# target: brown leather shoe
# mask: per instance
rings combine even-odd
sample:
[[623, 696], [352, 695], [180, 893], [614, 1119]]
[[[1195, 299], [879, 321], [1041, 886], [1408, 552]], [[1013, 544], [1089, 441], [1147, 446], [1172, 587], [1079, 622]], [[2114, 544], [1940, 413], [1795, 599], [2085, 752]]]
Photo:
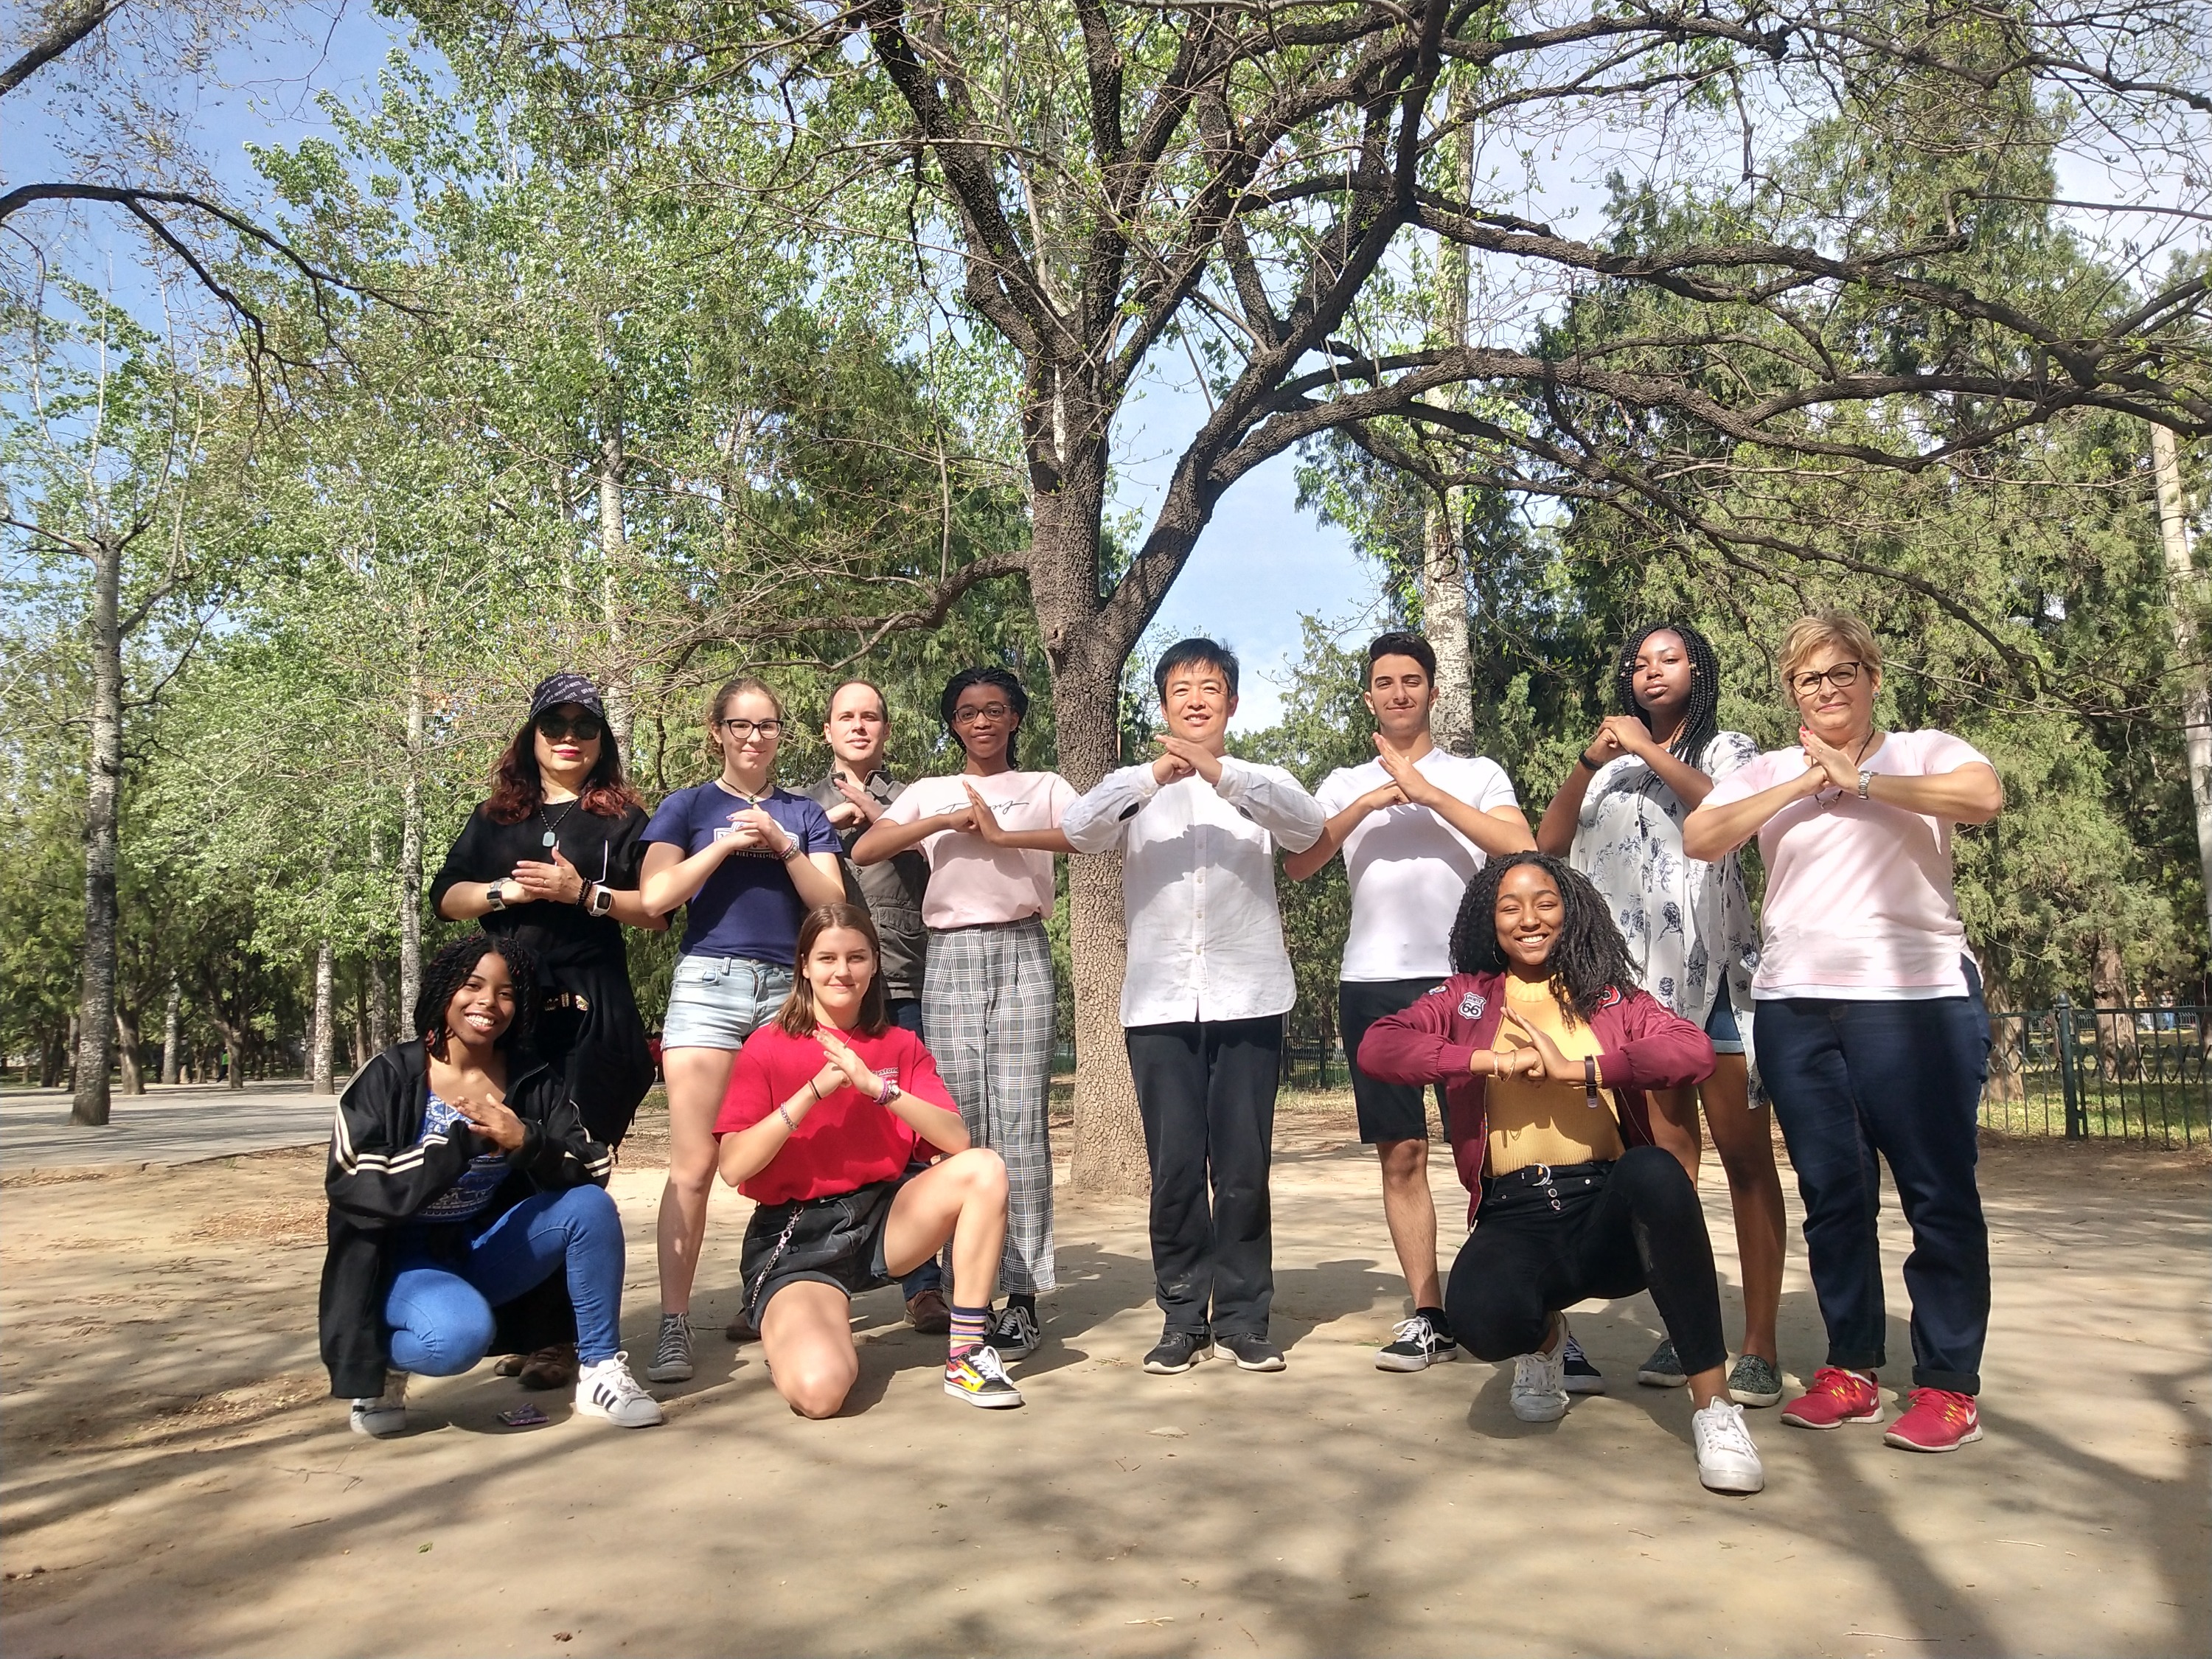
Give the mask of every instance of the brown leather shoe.
[[571, 1343], [544, 1347], [529, 1355], [518, 1373], [520, 1382], [524, 1389], [544, 1391], [570, 1389], [577, 1378], [578, 1364], [576, 1346]]
[[905, 1308], [908, 1323], [920, 1334], [933, 1335], [948, 1334], [950, 1331], [950, 1310], [944, 1295], [937, 1288], [925, 1288], [908, 1301]]
[[503, 1355], [495, 1364], [494, 1373], [497, 1376], [509, 1378], [518, 1376], [528, 1361], [529, 1356], [517, 1353]]
[[724, 1334], [726, 1340], [735, 1345], [757, 1340], [759, 1334], [751, 1322], [749, 1313], [742, 1310], [726, 1326]]

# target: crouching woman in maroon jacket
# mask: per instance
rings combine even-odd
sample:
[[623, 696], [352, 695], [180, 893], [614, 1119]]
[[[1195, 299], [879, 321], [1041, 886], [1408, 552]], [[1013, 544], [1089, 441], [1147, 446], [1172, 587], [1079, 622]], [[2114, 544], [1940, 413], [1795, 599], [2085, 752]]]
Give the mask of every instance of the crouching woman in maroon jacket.
[[1362, 1070], [1391, 1084], [1446, 1085], [1450, 1137], [1474, 1230], [1452, 1269], [1445, 1303], [1455, 1336], [1480, 1359], [1516, 1359], [1511, 1407], [1522, 1421], [1555, 1421], [1567, 1410], [1570, 1333], [1560, 1310], [1587, 1298], [1620, 1298], [1649, 1289], [1688, 1375], [1700, 1481], [1717, 1492], [1757, 1492], [1764, 1474], [1739, 1407], [1729, 1402], [1720, 1306], [1711, 1250], [1697, 1192], [1679, 1162], [1651, 1143], [1646, 1091], [1701, 1082], [1716, 1065], [1710, 1038], [1645, 993], [1603, 902], [1587, 878], [1552, 855], [1525, 853], [1489, 861], [1469, 884], [1450, 939], [1454, 976], [1407, 1008], [1370, 1026], [1358, 1049]]

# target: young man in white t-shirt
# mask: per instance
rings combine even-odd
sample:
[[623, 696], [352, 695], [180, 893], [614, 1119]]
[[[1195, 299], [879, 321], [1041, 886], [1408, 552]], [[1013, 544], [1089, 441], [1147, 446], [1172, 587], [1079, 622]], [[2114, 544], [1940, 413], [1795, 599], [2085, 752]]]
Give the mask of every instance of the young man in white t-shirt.
[[1332, 772], [1316, 793], [1328, 819], [1320, 840], [1284, 863], [1291, 879], [1309, 879], [1342, 850], [1353, 904], [1340, 981], [1339, 1027], [1351, 1069], [1362, 1140], [1376, 1147], [1381, 1163], [1386, 1221], [1415, 1310], [1376, 1356], [1380, 1370], [1416, 1372], [1457, 1353], [1441, 1304], [1435, 1208], [1428, 1178], [1429, 1134], [1425, 1091], [1378, 1082], [1361, 1072], [1355, 1055], [1367, 1027], [1436, 988], [1451, 972], [1448, 938], [1468, 883], [1487, 857], [1534, 848], [1534, 840], [1505, 772], [1490, 759], [1455, 757], [1435, 747], [1429, 726], [1436, 697], [1434, 652], [1419, 635], [1401, 631], [1383, 634], [1369, 647], [1365, 702], [1376, 721], [1376, 761]]

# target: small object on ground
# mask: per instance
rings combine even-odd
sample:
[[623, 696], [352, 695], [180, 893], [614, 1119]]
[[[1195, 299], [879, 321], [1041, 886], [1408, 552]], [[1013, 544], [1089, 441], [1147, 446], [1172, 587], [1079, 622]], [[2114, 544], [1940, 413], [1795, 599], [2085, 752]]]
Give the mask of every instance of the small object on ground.
[[1954, 1451], [1982, 1437], [1975, 1398], [1964, 1393], [1932, 1388], [1912, 1389], [1907, 1408], [1887, 1429], [1883, 1438], [1888, 1445], [1916, 1452], [1938, 1453]]
[[1743, 1407], [1729, 1401], [1718, 1401], [1693, 1413], [1692, 1421], [1700, 1481], [1707, 1489], [1720, 1492], [1751, 1494], [1764, 1489], [1763, 1466], [1743, 1419]]
[[1236, 1362], [1239, 1369], [1258, 1372], [1279, 1372], [1286, 1368], [1286, 1360], [1283, 1352], [1263, 1336], [1250, 1334], [1223, 1336], [1218, 1334], [1213, 1343], [1217, 1352], [1226, 1352]]
[[1638, 1369], [1637, 1377], [1639, 1383], [1650, 1387], [1667, 1388], [1686, 1386], [1686, 1377], [1670, 1337], [1662, 1341]]
[[1784, 1390], [1783, 1379], [1775, 1364], [1759, 1355], [1746, 1353], [1739, 1357], [1730, 1372], [1728, 1384], [1730, 1399], [1740, 1405], [1761, 1407], [1771, 1407], [1780, 1402]]
[[1419, 1372], [1433, 1364], [1457, 1359], [1459, 1349], [1451, 1337], [1440, 1332], [1429, 1314], [1417, 1310], [1413, 1316], [1396, 1323], [1392, 1341], [1377, 1351], [1375, 1362], [1377, 1370], [1402, 1373]]
[[497, 1413], [497, 1420], [507, 1426], [514, 1428], [525, 1428], [543, 1425], [550, 1420], [546, 1414], [533, 1404], [525, 1404]]
[[1510, 1408], [1516, 1418], [1524, 1422], [1537, 1423], [1556, 1421], [1565, 1414], [1569, 1402], [1563, 1368], [1564, 1338], [1551, 1353], [1534, 1352], [1518, 1356], [1510, 1395]]
[[1194, 1364], [1209, 1356], [1211, 1338], [1204, 1332], [1168, 1330], [1164, 1332], [1161, 1340], [1144, 1358], [1141, 1369], [1152, 1375], [1176, 1375], [1188, 1370]]
[[659, 1322], [654, 1356], [646, 1372], [648, 1380], [658, 1382], [690, 1381], [694, 1373], [691, 1334], [687, 1314], [664, 1313]]
[[984, 1339], [1002, 1360], [1019, 1359], [1034, 1352], [1041, 1340], [1041, 1330], [1032, 1310], [1022, 1305], [1011, 1303], [996, 1316]]
[[389, 1437], [401, 1433], [405, 1426], [405, 1397], [410, 1375], [403, 1371], [386, 1370], [383, 1390], [379, 1397], [354, 1399], [349, 1412], [349, 1428], [355, 1432], [372, 1437]]
[[1830, 1430], [1848, 1423], [1879, 1422], [1882, 1414], [1875, 1376], [1838, 1367], [1822, 1366], [1816, 1372], [1806, 1393], [1783, 1408], [1781, 1420], [1792, 1425], [1814, 1430]]
[[1004, 1408], [1019, 1407], [1024, 1402], [1019, 1390], [1007, 1376], [998, 1352], [986, 1343], [979, 1343], [957, 1354], [949, 1356], [945, 1364], [943, 1385], [945, 1394], [981, 1408]]
[[[906, 1302], [906, 1322], [918, 1333], [927, 1335], [946, 1335], [951, 1330], [950, 1308], [941, 1291], [933, 1286], [924, 1288]], [[732, 1341], [745, 1341], [751, 1333], [750, 1322], [743, 1313], [727, 1327], [726, 1334]], [[738, 1334], [742, 1325], [744, 1334]]]
[[524, 1389], [542, 1391], [565, 1389], [574, 1381], [577, 1372], [577, 1358], [574, 1343], [561, 1343], [544, 1347], [530, 1354], [518, 1371], [518, 1380]]
[[1605, 1393], [1606, 1384], [1602, 1374], [1587, 1358], [1569, 1327], [1565, 1332], [1560, 1350], [1565, 1389], [1571, 1395], [1597, 1395]]
[[626, 1352], [619, 1352], [603, 1361], [582, 1369], [577, 1380], [574, 1405], [578, 1415], [600, 1418], [628, 1429], [660, 1425], [665, 1419], [661, 1407], [639, 1385], [628, 1369]]

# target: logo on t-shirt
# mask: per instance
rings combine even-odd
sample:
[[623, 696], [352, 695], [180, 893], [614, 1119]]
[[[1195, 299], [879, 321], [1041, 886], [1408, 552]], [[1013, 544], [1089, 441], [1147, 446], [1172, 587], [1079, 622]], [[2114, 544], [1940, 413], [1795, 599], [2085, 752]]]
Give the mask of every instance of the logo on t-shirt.
[[1463, 1019], [1474, 1020], [1480, 1018], [1486, 1006], [1486, 999], [1479, 993], [1470, 990], [1464, 994], [1459, 1006], [1459, 1014]]

